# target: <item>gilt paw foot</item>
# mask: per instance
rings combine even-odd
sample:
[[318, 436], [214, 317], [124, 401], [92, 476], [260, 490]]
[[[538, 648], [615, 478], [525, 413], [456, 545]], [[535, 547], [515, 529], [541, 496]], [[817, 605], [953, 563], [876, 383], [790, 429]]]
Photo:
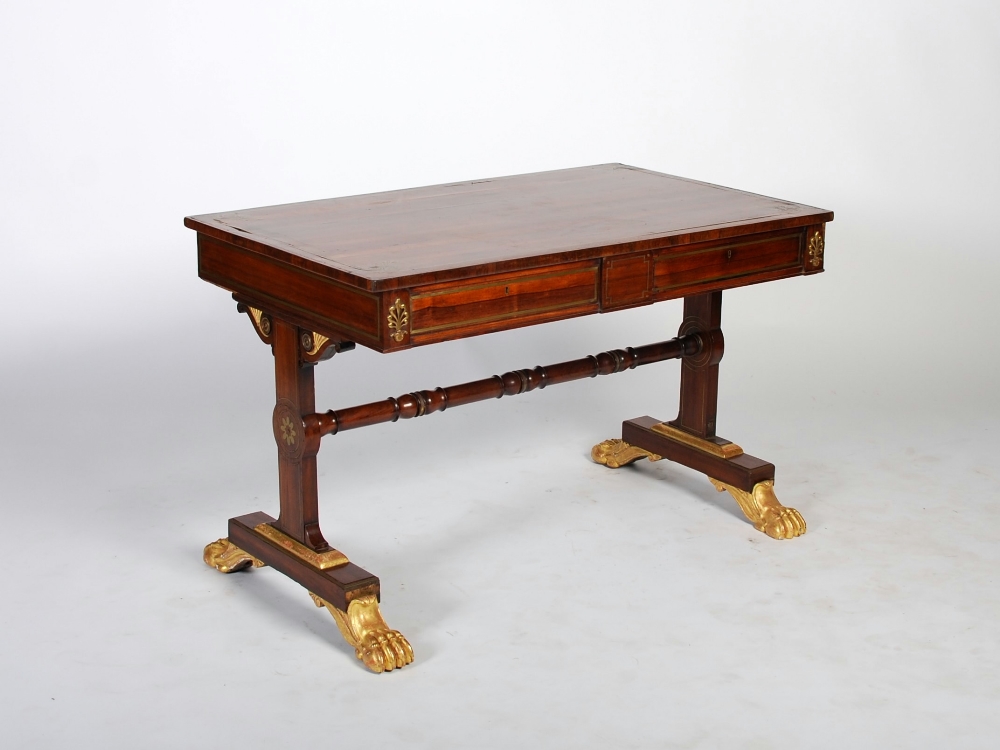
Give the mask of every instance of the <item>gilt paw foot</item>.
[[317, 607], [325, 607], [333, 617], [344, 639], [355, 648], [356, 656], [373, 672], [378, 673], [404, 667], [413, 661], [413, 651], [405, 637], [397, 631], [389, 628], [381, 614], [378, 602], [374, 595], [367, 595], [351, 601], [345, 613], [311, 592], [309, 593]]
[[790, 539], [804, 534], [807, 528], [804, 519], [797, 510], [781, 505], [774, 493], [773, 480], [758, 482], [750, 493], [709, 477], [712, 483], [719, 492], [728, 491], [754, 526], [758, 530], [775, 539]]

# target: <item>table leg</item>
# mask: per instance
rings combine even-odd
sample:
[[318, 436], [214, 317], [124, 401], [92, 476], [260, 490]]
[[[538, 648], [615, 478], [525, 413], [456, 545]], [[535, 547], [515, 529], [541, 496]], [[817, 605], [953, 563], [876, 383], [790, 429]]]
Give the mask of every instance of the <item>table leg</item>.
[[721, 328], [722, 292], [718, 291], [685, 298], [684, 317], [678, 336], [699, 335], [702, 344], [697, 353], [685, 356], [682, 361], [679, 413], [676, 419], [668, 423], [646, 416], [624, 422], [622, 438], [605, 441], [592, 448], [592, 456], [595, 461], [611, 468], [618, 468], [644, 458], [652, 460], [669, 459], [706, 474], [718, 491], [728, 491], [757, 530], [777, 539], [793, 538], [806, 532], [806, 523], [797, 510], [782, 506], [774, 493], [774, 465], [743, 453], [740, 447], [716, 435], [719, 363], [724, 353], [724, 339]]
[[350, 562], [343, 553], [329, 546], [319, 527], [316, 456], [321, 441], [318, 432], [308, 430], [302, 416], [316, 412], [313, 367], [320, 339], [328, 346], [330, 340], [259, 310], [244, 306], [263, 341], [271, 344], [275, 358], [276, 404], [271, 422], [278, 451], [280, 513], [277, 520], [261, 512], [229, 519], [229, 535], [205, 547], [204, 561], [224, 574], [253, 567], [272, 566], [305, 587], [317, 606], [325, 607], [333, 616], [340, 632], [369, 669], [379, 673], [402, 667], [413, 661], [413, 652], [406, 638], [388, 627], [379, 610], [380, 590], [378, 578]]

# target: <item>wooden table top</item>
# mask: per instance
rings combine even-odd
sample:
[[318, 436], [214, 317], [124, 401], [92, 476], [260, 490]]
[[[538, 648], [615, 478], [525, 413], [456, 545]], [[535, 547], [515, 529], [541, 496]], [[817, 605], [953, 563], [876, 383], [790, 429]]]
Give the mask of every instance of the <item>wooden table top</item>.
[[330, 340], [351, 341], [383, 352], [758, 283], [822, 272], [825, 225], [834, 215], [825, 210], [617, 164], [612, 164], [189, 217], [184, 222], [198, 233], [199, 276], [230, 291], [256, 316], [276, 316]]
[[824, 223], [834, 218], [830, 211], [620, 164], [594, 166], [187, 217], [184, 224], [202, 234], [250, 250], [356, 288], [374, 292], [546, 266], [556, 263], [600, 258]]

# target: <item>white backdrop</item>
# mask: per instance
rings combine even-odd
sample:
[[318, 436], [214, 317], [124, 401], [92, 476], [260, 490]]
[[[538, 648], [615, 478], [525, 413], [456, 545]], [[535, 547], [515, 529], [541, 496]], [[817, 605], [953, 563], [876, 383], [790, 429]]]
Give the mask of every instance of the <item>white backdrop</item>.
[[[881, 746], [990, 746], [1000, 688], [994, 551], [1000, 530], [995, 337], [1000, 165], [1000, 6], [990, 2], [206, 3], [7, 3], [0, 10], [0, 295], [3, 413], [0, 496], [8, 526], [3, 584], [0, 717], [23, 746], [204, 746], [226, 735], [245, 744], [376, 737], [428, 747], [535, 746], [834, 747], [876, 735]], [[811, 534], [785, 546], [759, 538], [691, 474], [667, 467], [598, 473], [582, 458], [625, 417], [675, 414], [677, 373], [670, 365], [344, 437], [321, 453], [324, 516], [331, 541], [382, 578], [386, 616], [413, 640], [419, 661], [396, 676], [368, 677], [298, 590], [265, 571], [222, 579], [200, 563], [200, 546], [222, 534], [227, 516], [275, 508], [269, 357], [227, 294], [196, 279], [194, 234], [181, 225], [185, 215], [612, 161], [618, 161], [831, 209], [825, 275], [727, 292], [720, 433], [777, 464], [783, 500], [806, 514]], [[678, 302], [394, 354], [355, 351], [320, 367], [318, 403], [323, 410], [671, 336], [679, 320]], [[588, 545], [557, 548], [588, 522]], [[607, 506], [627, 489], [640, 495], [634, 507]], [[537, 519], [530, 514], [555, 493], [565, 499]], [[616, 573], [586, 566], [615, 560]], [[801, 593], [778, 602], [785, 583]]]

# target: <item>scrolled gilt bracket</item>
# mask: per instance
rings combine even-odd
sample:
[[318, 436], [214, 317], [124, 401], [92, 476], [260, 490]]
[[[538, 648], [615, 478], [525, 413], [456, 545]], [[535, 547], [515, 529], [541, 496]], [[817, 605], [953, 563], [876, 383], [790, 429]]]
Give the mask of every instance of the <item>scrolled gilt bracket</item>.
[[269, 344], [273, 343], [272, 333], [273, 329], [273, 325], [270, 315], [258, 308], [253, 307], [240, 301], [237, 306], [238, 312], [245, 313], [249, 316], [255, 331], [264, 343]]
[[315, 363], [329, 359], [338, 353], [353, 350], [355, 346], [354, 342], [335, 339], [315, 331], [301, 330], [300, 335], [301, 358], [304, 363]]
[[709, 480], [719, 492], [726, 491], [734, 498], [741, 509], [757, 530], [775, 539], [790, 539], [806, 533], [806, 522], [797, 510], [782, 505], [776, 498], [773, 479], [757, 483], [750, 493], [710, 477]]
[[317, 607], [325, 607], [333, 617], [342, 635], [347, 643], [355, 648], [356, 657], [360, 660], [373, 672], [378, 673], [404, 667], [413, 661], [413, 651], [405, 637], [397, 631], [389, 628], [381, 614], [376, 595], [366, 595], [350, 601], [346, 613], [313, 593], [309, 592]]
[[[355, 349], [355, 343], [338, 336], [330, 336], [304, 328], [299, 328], [299, 336], [300, 358], [303, 364], [314, 364], [329, 359], [338, 353]], [[246, 313], [250, 319], [255, 331], [264, 343], [273, 345], [274, 341], [273, 337], [274, 321], [269, 313], [246, 302], [238, 300], [237, 309], [240, 313]]]
[[205, 547], [203, 557], [205, 563], [223, 573], [231, 573], [249, 567], [259, 568], [266, 566], [264, 562], [251, 555], [230, 542], [228, 538], [221, 538]]
[[659, 461], [662, 457], [619, 439], [608, 439], [594, 446], [591, 452], [592, 459], [597, 463], [615, 469], [628, 465], [643, 458], [647, 458], [651, 461]]

